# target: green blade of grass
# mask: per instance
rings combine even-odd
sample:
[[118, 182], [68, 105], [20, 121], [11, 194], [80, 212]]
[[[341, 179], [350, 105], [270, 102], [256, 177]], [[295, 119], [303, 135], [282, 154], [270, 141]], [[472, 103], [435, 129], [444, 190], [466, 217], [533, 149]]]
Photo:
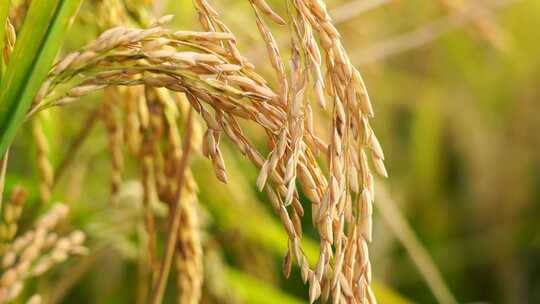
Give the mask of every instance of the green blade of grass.
[[292, 304], [300, 304], [305, 302], [286, 293], [253, 277], [234, 268], [231, 267], [227, 269], [227, 276], [232, 287], [237, 295], [239, 295], [246, 303], [267, 304], [275, 303]]
[[452, 304], [458, 303], [455, 297], [451, 292], [440, 271], [426, 248], [424, 247], [406, 219], [398, 208], [396, 203], [392, 200], [390, 195], [384, 184], [379, 181], [379, 185], [376, 193], [378, 209], [388, 225], [390, 229], [400, 241], [417, 267], [420, 273], [423, 277], [439, 303]]
[[8, 16], [10, 3], [10, 0], [7, 0], [0, 4], [0, 83], [1, 85], [2, 77], [3, 75], [5, 70], [5, 66], [3, 60], [3, 52], [5, 40], [5, 28], [6, 20]]
[[27, 15], [0, 87], [0, 155], [3, 155], [18, 130], [24, 121], [25, 117], [34, 97], [45, 78], [60, 47], [69, 25], [78, 10], [82, 0], [41, 0], [32, 2]]

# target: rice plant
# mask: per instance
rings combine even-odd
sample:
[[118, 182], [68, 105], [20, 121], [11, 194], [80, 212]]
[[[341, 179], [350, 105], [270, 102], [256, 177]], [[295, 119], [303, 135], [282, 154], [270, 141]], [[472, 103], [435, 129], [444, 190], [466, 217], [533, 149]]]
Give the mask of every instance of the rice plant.
[[[383, 148], [372, 126], [378, 103], [372, 101], [355, 56], [349, 56], [346, 38], [335, 25], [351, 16], [344, 10], [330, 10], [323, 0], [247, 0], [227, 4], [242, 8], [242, 21], [224, 17], [227, 6], [221, 1], [195, 0], [170, 16], [178, 2], [154, 0], [55, 0], [11, 1], [0, 3], [0, 89], [0, 263], [0, 303], [56, 303], [73, 301], [74, 295], [85, 295], [77, 286], [95, 285], [105, 295], [90, 295], [82, 302], [191, 303], [409, 303], [406, 299], [374, 280], [370, 245], [374, 237], [373, 210], [380, 195], [383, 216], [413, 258], [438, 303], [458, 302], [427, 254], [388, 197], [376, 184], [388, 177]], [[471, 21], [471, 33], [502, 52], [510, 48], [501, 28], [492, 16], [468, 13], [467, 6], [458, 1], [438, 1], [445, 14]], [[415, 45], [417, 40], [403, 39], [377, 49], [374, 59]], [[108, 265], [107, 259], [122, 259], [107, 272], [106, 266], [96, 281], [88, 282], [92, 267]], [[22, 167], [31, 170], [34, 177], [21, 184], [14, 174]], [[116, 266], [132, 272], [129, 281], [115, 279]], [[128, 290], [115, 300], [109, 294], [112, 287]], [[392, 1], [381, 1], [361, 10], [373, 9]], [[420, 45], [430, 35], [418, 34]], [[279, 255], [281, 266], [276, 267], [274, 255]], [[31, 164], [20, 164], [23, 159], [32, 159]]]

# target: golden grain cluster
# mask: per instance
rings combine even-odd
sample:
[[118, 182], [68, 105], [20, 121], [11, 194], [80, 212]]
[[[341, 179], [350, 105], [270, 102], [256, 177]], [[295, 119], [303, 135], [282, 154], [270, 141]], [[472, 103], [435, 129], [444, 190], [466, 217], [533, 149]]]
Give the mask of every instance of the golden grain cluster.
[[[111, 200], [113, 209], [122, 180], [124, 152], [139, 160], [140, 178], [143, 188], [143, 207], [145, 228], [147, 235], [147, 260], [152, 279], [151, 302], [160, 304], [173, 260], [176, 265], [181, 304], [200, 302], [203, 277], [203, 258], [197, 204], [197, 188], [189, 168], [189, 153], [202, 153], [213, 165], [216, 177], [227, 183], [225, 160], [220, 147], [223, 137], [227, 137], [248, 160], [260, 170], [256, 183], [259, 190], [266, 193], [288, 236], [289, 242], [283, 263], [284, 276], [289, 276], [293, 262], [299, 266], [303, 280], [309, 285], [310, 303], [320, 298], [335, 303], [376, 303], [370, 287], [371, 273], [368, 245], [372, 237], [372, 206], [374, 198], [374, 180], [370, 167], [383, 176], [387, 176], [382, 149], [369, 123], [374, 114], [370, 99], [360, 73], [352, 64], [323, 2], [315, 0], [287, 0], [287, 16], [281, 17], [263, 0], [250, 0], [260, 34], [266, 44], [269, 60], [274, 71], [274, 79], [265, 79], [239, 50], [235, 36], [221, 19], [218, 12], [205, 0], [194, 0], [202, 31], [172, 30], [167, 25], [173, 16], [162, 16], [146, 28], [132, 28], [121, 25], [109, 29], [82, 48], [59, 58], [38, 93], [27, 118], [32, 119], [41, 176], [40, 187], [41, 198], [48, 202], [55, 178], [48, 160], [48, 150], [39, 121], [39, 112], [50, 107], [68, 104], [96, 91], [104, 91], [104, 100], [97, 113], [106, 130], [111, 161]], [[17, 238], [6, 246], [3, 275], [0, 281], [0, 298], [13, 299], [26, 276], [38, 275], [71, 254], [82, 252], [83, 235], [77, 232], [60, 239], [50, 231], [66, 209], [58, 205], [39, 222], [35, 230]], [[302, 235], [301, 221], [306, 208], [311, 208], [312, 222], [320, 238], [320, 254], [316, 265], [310, 265], [301, 245]], [[156, 249], [157, 231], [152, 206], [157, 200], [168, 206], [167, 242], [162, 256]], [[265, 19], [288, 28], [291, 39], [290, 58], [283, 55]], [[244, 121], [252, 122], [262, 130], [268, 144], [267, 152], [257, 149], [246, 134]], [[20, 212], [18, 195], [3, 210], [8, 219], [2, 235], [13, 237], [12, 223]], [[331, 116], [330, 123], [315, 120], [314, 107], [319, 107]], [[24, 262], [38, 257], [40, 262], [30, 271]], [[309, 203], [300, 201], [300, 191], [309, 199]], [[329, 136], [317, 134], [316, 129], [323, 129]], [[16, 39], [8, 34], [8, 42]], [[199, 118], [191, 117], [195, 111]]]

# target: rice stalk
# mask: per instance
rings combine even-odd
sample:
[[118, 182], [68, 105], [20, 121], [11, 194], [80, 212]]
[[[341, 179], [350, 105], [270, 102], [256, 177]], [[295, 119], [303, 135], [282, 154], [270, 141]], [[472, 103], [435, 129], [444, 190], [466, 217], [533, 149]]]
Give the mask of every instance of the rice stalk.
[[177, 179], [177, 188], [175, 196], [175, 204], [170, 207], [170, 223], [165, 250], [165, 253], [161, 263], [158, 279], [153, 290], [152, 303], [161, 303], [165, 287], [170, 270], [172, 259], [176, 250], [176, 245], [178, 241], [179, 230], [182, 219], [182, 208], [181, 203], [186, 175], [185, 170], [188, 165], [188, 161], [190, 150], [192, 130], [192, 113], [190, 110], [187, 120], [186, 133], [184, 141], [184, 145], [182, 155], [179, 163]]
[[80, 130], [75, 136], [74, 140], [70, 144], [64, 157], [60, 162], [56, 169], [54, 169], [54, 179], [52, 187], [53, 188], [57, 185], [60, 179], [66, 171], [69, 166], [74, 160], [75, 156], [85, 140], [93, 129], [99, 117], [99, 109], [97, 108], [92, 110], [84, 121]]
[[[153, 275], [152, 277], [155, 278], [158, 270], [158, 260], [156, 248], [156, 226], [153, 213], [151, 209], [152, 203], [157, 195], [155, 188], [155, 179], [153, 167], [153, 159], [151, 153], [146, 149], [141, 152], [142, 156], [142, 173], [143, 195], [143, 209], [144, 223], [147, 239], [148, 246], [147, 251], [148, 259], [151, 271]], [[145, 135], [143, 142], [143, 147], [151, 147], [148, 141], [149, 135]]]
[[202, 295], [203, 273], [203, 266], [201, 242], [199, 232], [198, 214], [196, 209], [197, 203], [195, 196], [184, 198], [179, 207], [181, 209], [180, 213], [181, 223], [178, 234], [178, 242], [176, 252], [176, 264], [178, 288], [180, 292], [178, 299], [178, 303], [200, 303]]
[[3, 205], [4, 190], [5, 186], [7, 167], [8, 167], [9, 153], [9, 148], [1, 159], [0, 157], [0, 210], [2, 209]]
[[54, 170], [49, 158], [49, 142], [44, 130], [43, 119], [44, 119], [43, 115], [47, 113], [42, 112], [32, 118], [32, 134], [36, 149], [38, 169], [40, 177], [39, 182], [39, 191], [41, 200], [44, 204], [50, 200], [52, 187], [54, 182]]
[[119, 112], [118, 103], [114, 100], [119, 98], [116, 88], [108, 88], [105, 93], [105, 99], [101, 106], [100, 113], [106, 129], [111, 159], [111, 167], [112, 165], [110, 182], [111, 194], [111, 202], [115, 203], [122, 179], [123, 162], [124, 164], [122, 148], [124, 144], [123, 129], [119, 121], [118, 112]]

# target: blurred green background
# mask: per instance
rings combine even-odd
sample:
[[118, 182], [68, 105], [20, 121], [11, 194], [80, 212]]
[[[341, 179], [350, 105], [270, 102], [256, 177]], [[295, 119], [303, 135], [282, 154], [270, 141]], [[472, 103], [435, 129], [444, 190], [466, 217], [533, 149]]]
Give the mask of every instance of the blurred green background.
[[[540, 303], [540, 236], [539, 232], [540, 200], [540, 0], [514, 1], [332, 0], [327, 2], [351, 58], [363, 74], [375, 108], [374, 129], [384, 148], [390, 177], [376, 183], [382, 193], [375, 198], [375, 234], [371, 252], [377, 294], [381, 303], [438, 303], [431, 287], [448, 289], [459, 303]], [[222, 186], [216, 179], [207, 160], [200, 157], [193, 160], [192, 169], [199, 186], [199, 198], [203, 220], [205, 259], [205, 303], [306, 303], [307, 291], [296, 268], [289, 280], [281, 276], [281, 260], [286, 247], [286, 236], [265, 197], [255, 187], [256, 171], [230, 144], [224, 152], [231, 183]], [[113, 208], [108, 205], [108, 176], [110, 164], [104, 127], [98, 123], [75, 157], [76, 161], [65, 173], [53, 196], [72, 205], [70, 226], [81, 228], [89, 234], [90, 255], [75, 259], [46, 278], [35, 283], [38, 289], [50, 290], [51, 303], [136, 303], [138, 257], [141, 213], [134, 197], [140, 196], [140, 185], [130, 179], [129, 159], [121, 205]], [[238, 38], [239, 47], [263, 75], [272, 74], [248, 1], [215, 0], [215, 5]], [[72, 106], [48, 111], [44, 116], [54, 164], [58, 165], [100, 95], [96, 95]], [[33, 200], [37, 201], [37, 172], [29, 125], [18, 135], [12, 154], [8, 175], [8, 189], [19, 182], [30, 188]], [[134, 1], [125, 1], [156, 15], [176, 14], [173, 27], [199, 31], [191, 1]], [[66, 50], [74, 49], [95, 37], [101, 31], [93, 18], [101, 19], [98, 1], [86, 1], [66, 43]], [[286, 49], [289, 38], [287, 28], [272, 27], [282, 47]], [[313, 231], [307, 231], [306, 249], [315, 260], [317, 249]], [[402, 236], [404, 228], [390, 226], [405, 217], [414, 234]], [[280, 14], [287, 12], [283, 1], [269, 1]], [[167, 303], [173, 303], [174, 284], [169, 284]], [[427, 251], [443, 280], [432, 272]], [[27, 207], [26, 219], [38, 211]], [[427, 277], [417, 267], [427, 264]], [[379, 200], [387, 208], [378, 208]]]

